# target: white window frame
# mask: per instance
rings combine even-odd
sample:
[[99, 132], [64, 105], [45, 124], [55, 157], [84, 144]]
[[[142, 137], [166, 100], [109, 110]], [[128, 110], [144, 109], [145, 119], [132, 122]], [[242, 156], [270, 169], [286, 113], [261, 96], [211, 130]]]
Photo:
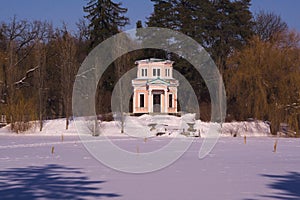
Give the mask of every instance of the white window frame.
[[170, 69], [166, 68], [165, 71], [165, 77], [170, 77]]
[[[161, 68], [159, 67], [153, 67], [152, 70], [152, 77], [154, 78], [161, 77]], [[155, 76], [154, 74], [155, 71]], [[159, 76], [158, 74], [159, 71]]]
[[147, 77], [148, 76], [148, 72], [147, 68], [142, 68], [141, 71], [141, 77]]

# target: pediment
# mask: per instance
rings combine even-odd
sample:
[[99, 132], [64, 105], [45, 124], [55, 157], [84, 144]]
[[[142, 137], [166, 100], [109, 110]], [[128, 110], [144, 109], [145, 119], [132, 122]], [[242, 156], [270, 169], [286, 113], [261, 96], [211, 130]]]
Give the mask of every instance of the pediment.
[[150, 81], [149, 80], [147, 84], [150, 85], [162, 84], [163, 85], [170, 85], [170, 82], [159, 78], [155, 79]]

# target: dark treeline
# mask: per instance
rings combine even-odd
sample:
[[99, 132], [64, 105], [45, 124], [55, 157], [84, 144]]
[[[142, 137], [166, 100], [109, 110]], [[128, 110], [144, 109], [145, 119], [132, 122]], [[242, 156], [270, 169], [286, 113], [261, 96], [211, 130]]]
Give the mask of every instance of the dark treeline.
[[[136, 22], [136, 27], [162, 27], [179, 31], [191, 37], [201, 44], [211, 56], [217, 65], [224, 79], [227, 95], [227, 120], [246, 120], [250, 118], [271, 121], [272, 133], [276, 133], [281, 122], [287, 123], [297, 132], [300, 128], [300, 37], [298, 32], [290, 30], [285, 22], [276, 14], [262, 11], [254, 14], [249, 11], [251, 0], [151, 0], [154, 5], [154, 11], [147, 19], [145, 25], [140, 21]], [[7, 116], [7, 120], [12, 123], [14, 130], [21, 130], [29, 127], [19, 126], [19, 122], [27, 122], [33, 120], [39, 120], [41, 130], [43, 126], [43, 120], [57, 118], [66, 117], [66, 129], [72, 114], [72, 90], [75, 77], [80, 65], [91, 50], [101, 42], [122, 30], [129, 24], [129, 20], [126, 16], [127, 9], [117, 2], [110, 0], [90, 0], [84, 8], [86, 16], [77, 22], [77, 31], [70, 31], [66, 25], [55, 28], [50, 22], [21, 20], [14, 16], [10, 22], [2, 22], [0, 26], [0, 98], [1, 102], [0, 111]], [[130, 69], [134, 67], [134, 61], [151, 57], [175, 60], [175, 69], [182, 73], [190, 82], [198, 97], [202, 120], [210, 121], [210, 97], [205, 84], [201, 77], [187, 61], [174, 54], [160, 50], [145, 49], [127, 54], [116, 60], [108, 69], [98, 85], [97, 104], [97, 113], [102, 114], [110, 112], [111, 94], [115, 84], [119, 78]]]

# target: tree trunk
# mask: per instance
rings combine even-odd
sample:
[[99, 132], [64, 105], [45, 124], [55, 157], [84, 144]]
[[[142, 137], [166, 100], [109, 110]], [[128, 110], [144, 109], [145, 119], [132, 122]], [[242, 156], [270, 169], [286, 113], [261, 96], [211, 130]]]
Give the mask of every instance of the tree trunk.
[[66, 119], [66, 130], [68, 130], [69, 122], [69, 116], [67, 114]]

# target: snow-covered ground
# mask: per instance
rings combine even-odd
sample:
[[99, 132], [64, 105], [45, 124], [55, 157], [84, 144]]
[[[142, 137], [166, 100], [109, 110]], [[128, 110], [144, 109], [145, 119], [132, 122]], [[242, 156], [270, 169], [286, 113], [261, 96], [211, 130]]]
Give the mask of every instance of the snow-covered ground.
[[[210, 126], [215, 123], [203, 122], [195, 119], [195, 114], [186, 114], [185, 116], [179, 117], [167, 115], [158, 115], [154, 116], [148, 115], [143, 115], [139, 117], [127, 116], [125, 119], [125, 134], [120, 134], [121, 130], [121, 123], [117, 120], [110, 122], [100, 122], [101, 134], [108, 136], [134, 136], [141, 137], [141, 130], [146, 130], [145, 137], [155, 136], [157, 132], [167, 133], [163, 137], [176, 137], [183, 132], [187, 132], [189, 127], [186, 123], [193, 123], [195, 131], [192, 135], [201, 135], [201, 137], [208, 137]], [[224, 123], [222, 126], [222, 130], [221, 137], [236, 136], [245, 136], [249, 137], [258, 136], [270, 136], [270, 128], [267, 123], [260, 121], [255, 121], [251, 122], [238, 122]], [[49, 120], [44, 122], [44, 126], [42, 132], [40, 132], [38, 122], [29, 130], [23, 134], [46, 135], [76, 135], [78, 131], [74, 120], [71, 121], [68, 130], [65, 129], [66, 125], [65, 119], [58, 119], [56, 120]], [[0, 129], [0, 134], [6, 134], [10, 132], [10, 125]], [[156, 124], [155, 130], [151, 131], [150, 132], [151, 124]], [[93, 126], [95, 122], [91, 121], [90, 124]], [[85, 125], [88, 124], [88, 119], [86, 119]]]
[[[206, 132], [210, 124], [195, 120], [195, 129], [201, 132], [201, 138], [186, 138], [194, 141], [191, 146], [176, 162], [165, 168], [151, 173], [137, 174], [122, 173], [105, 166], [91, 155], [85, 148], [76, 132], [75, 122], [71, 122], [68, 132], [65, 129], [65, 119], [46, 121], [42, 133], [37, 128], [21, 134], [10, 133], [9, 127], [0, 128], [0, 199], [96, 199], [151, 200], [155, 199], [168, 200], [180, 200], [184, 199], [193, 200], [203, 199], [208, 200], [247, 200], [282, 199], [293, 200], [300, 199], [300, 139], [295, 139], [268, 137], [269, 129], [266, 123], [260, 122], [236, 122], [223, 125], [223, 136], [230, 136], [237, 133], [237, 137], [221, 137], [211, 152], [202, 160], [198, 159], [199, 150], [205, 139]], [[171, 141], [181, 119], [171, 116], [160, 124], [172, 134], [161, 137], [152, 137], [147, 139], [128, 136], [120, 133], [116, 122], [101, 122], [102, 133], [108, 135], [110, 140], [116, 145], [125, 150], [133, 152], [138, 156], [145, 152], [154, 151], [163, 147]], [[152, 116], [145, 115], [133, 119], [137, 126], [148, 127], [149, 123], [153, 123]], [[247, 137], [245, 143], [243, 135], [252, 136], [266, 136], [264, 137]], [[273, 153], [275, 141], [277, 141], [277, 151]], [[100, 148], [103, 137], [98, 137]], [[175, 153], [170, 151], [169, 154]]]
[[[192, 145], [184, 155], [170, 166], [155, 172], [143, 174], [129, 174], [116, 171], [105, 166], [91, 156], [85, 149], [81, 143], [78, 136], [65, 136], [63, 142], [60, 136], [50, 135], [49, 136], [2, 134], [0, 138], [0, 199], [95, 199], [150, 200], [157, 199], [168, 200], [197, 199], [214, 200], [253, 200], [286, 199], [293, 200], [300, 199], [300, 140], [279, 138], [276, 153], [272, 151], [276, 138], [266, 137], [255, 137], [247, 138], [247, 143], [240, 137], [235, 138], [227, 137], [221, 138], [211, 153], [203, 160], [198, 160], [198, 152], [204, 138], [196, 138]], [[145, 141], [139, 138], [119, 137], [112, 137], [112, 141], [119, 146], [135, 152], [137, 144], [141, 152], [159, 148], [169, 142], [172, 138], [152, 138]], [[52, 155], [52, 147], [54, 147], [54, 151]]]

